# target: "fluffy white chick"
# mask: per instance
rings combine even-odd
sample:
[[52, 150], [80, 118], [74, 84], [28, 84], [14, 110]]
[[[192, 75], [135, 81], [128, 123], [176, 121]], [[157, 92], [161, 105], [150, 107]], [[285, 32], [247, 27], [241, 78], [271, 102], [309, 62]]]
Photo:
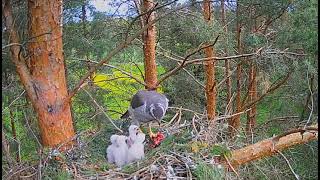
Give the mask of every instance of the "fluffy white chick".
[[109, 163], [113, 163], [115, 162], [115, 158], [114, 157], [113, 152], [116, 147], [116, 139], [117, 139], [119, 135], [112, 135], [110, 138], [111, 146], [110, 144], [106, 150], [107, 156], [107, 158]]
[[130, 163], [134, 161], [139, 160], [144, 158], [144, 145], [143, 143], [145, 139], [145, 134], [141, 133], [138, 133], [134, 142], [128, 150], [127, 164], [128, 163]]
[[115, 164], [119, 167], [121, 167], [127, 164], [128, 147], [127, 144], [127, 137], [122, 135], [116, 138], [115, 145], [116, 145], [115, 147], [112, 151], [114, 158]]
[[138, 133], [140, 133], [140, 130], [138, 126], [134, 125], [130, 125], [129, 128], [129, 134], [127, 144], [129, 148], [133, 145], [137, 137]]

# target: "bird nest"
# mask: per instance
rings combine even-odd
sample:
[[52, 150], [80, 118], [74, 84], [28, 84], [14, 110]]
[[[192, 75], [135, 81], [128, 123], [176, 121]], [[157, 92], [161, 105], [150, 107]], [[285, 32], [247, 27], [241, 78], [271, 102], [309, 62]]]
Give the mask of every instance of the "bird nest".
[[[43, 175], [49, 166], [53, 166], [58, 167], [68, 173], [74, 179], [194, 179], [199, 176], [196, 171], [202, 171], [199, 168], [199, 162], [210, 168], [207, 169], [216, 170], [215, 175], [209, 177], [215, 178], [220, 176], [223, 169], [219, 162], [218, 156], [212, 156], [208, 150], [210, 145], [225, 142], [225, 136], [227, 129], [222, 121], [215, 123], [214, 129], [204, 114], [193, 112], [193, 116], [192, 120], [185, 120], [182, 116], [183, 109], [180, 108], [172, 118], [168, 122], [164, 122], [158, 130], [165, 134], [166, 138], [161, 145], [155, 148], [150, 148], [148, 141], [145, 150], [146, 157], [142, 160], [125, 166], [121, 169], [107, 163], [106, 158], [99, 158], [99, 163], [90, 162], [90, 153], [105, 153], [106, 147], [101, 147], [101, 144], [97, 143], [104, 151], [97, 152], [89, 150], [88, 141], [81, 140], [90, 137], [91, 141], [98, 137], [100, 132], [87, 131], [78, 135], [76, 145], [67, 152], [63, 153], [55, 152], [51, 150], [47, 152], [42, 152], [39, 163], [30, 167], [29, 170], [17, 169], [18, 173], [11, 177], [23, 176], [35, 178]], [[104, 134], [102, 138], [107, 139]], [[100, 167], [108, 165], [106, 168]], [[210, 170], [202, 170], [205, 172]]]

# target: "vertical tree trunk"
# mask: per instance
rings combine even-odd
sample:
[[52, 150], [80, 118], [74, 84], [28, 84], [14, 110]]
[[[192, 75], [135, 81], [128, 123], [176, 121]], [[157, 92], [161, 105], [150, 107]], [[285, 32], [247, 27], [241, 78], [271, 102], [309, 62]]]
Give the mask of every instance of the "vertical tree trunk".
[[[143, 37], [144, 44], [143, 47], [144, 53], [145, 73], [145, 81], [147, 85], [146, 89], [156, 89], [157, 85], [157, 70], [155, 53], [156, 45], [156, 29], [155, 24], [153, 24], [144, 32]], [[143, 12], [146, 12], [150, 10], [154, 7], [155, 3], [151, 0], [143, 0]], [[155, 12], [153, 11], [144, 15], [144, 23], [142, 24], [146, 24], [149, 22], [154, 20], [155, 18]]]
[[[256, 78], [256, 68], [253, 62], [251, 62], [250, 65], [249, 69], [248, 94], [249, 103], [250, 103], [256, 100], [257, 96], [256, 85], [257, 87]], [[256, 104], [253, 104], [251, 107], [251, 111], [250, 109], [247, 113], [247, 118], [246, 129], [247, 135], [251, 135], [253, 131], [253, 129], [256, 123]]]
[[29, 30], [29, 35], [33, 37], [32, 41], [27, 45], [30, 52], [31, 69], [30, 70], [33, 81], [33, 86], [36, 92], [38, 106], [37, 106], [36, 110], [38, 114], [40, 130], [42, 142], [45, 146], [54, 146], [72, 138], [74, 136], [74, 132], [70, 107], [70, 103], [63, 108], [64, 99], [68, 96], [67, 89], [64, 59], [63, 55], [62, 32], [62, 1], [58, 0], [47, 1], [37, 0], [28, 0], [28, 10], [30, 15]]
[[[10, 116], [11, 128], [13, 137], [16, 142], [18, 142], [17, 137], [15, 125], [14, 119], [14, 115], [12, 111], [12, 109], [9, 109]], [[16, 157], [16, 161], [19, 162], [20, 158], [19, 153], [17, 153]]]
[[[225, 68], [226, 86], [227, 93], [226, 104], [226, 111], [229, 113], [233, 112], [232, 111], [232, 104], [230, 103], [232, 91], [231, 90], [231, 85], [230, 68], [230, 64], [229, 60], [226, 59], [225, 62]], [[223, 25], [225, 35], [227, 35], [226, 15], [225, 10], [225, 0], [221, 0], [221, 13], [222, 27]], [[228, 55], [227, 44], [224, 48], [225, 56], [227, 56]], [[229, 41], [226, 41], [226, 45], [228, 42]]]
[[[236, 113], [242, 112], [241, 111], [241, 83], [242, 65], [240, 61], [237, 65], [237, 77], [236, 100]], [[236, 34], [237, 48], [238, 54], [242, 54], [241, 32], [241, 24], [239, 14], [240, 9], [239, 8], [239, 3], [237, 0], [236, 9], [236, 16], [237, 20], [236, 25]], [[240, 125], [240, 115], [236, 115], [238, 116], [235, 116], [229, 120], [229, 133], [231, 138], [235, 136], [237, 130], [239, 129]]]
[[6, 162], [7, 162], [10, 168], [11, 167], [12, 167], [14, 163], [14, 161], [11, 157], [10, 153], [9, 146], [7, 139], [5, 136], [4, 130], [3, 126], [4, 128], [3, 121], [2, 123], [2, 151], [6, 159], [5, 163]]
[[[256, 79], [256, 67], [255, 62], [251, 62], [253, 61], [249, 62], [249, 71], [248, 90], [248, 96], [249, 104], [255, 101], [257, 97], [256, 86], [257, 86]], [[247, 112], [247, 119], [246, 128], [247, 136], [249, 136], [249, 135], [253, 136], [253, 129], [256, 123], [256, 103], [254, 103], [250, 108], [252, 109]], [[250, 11], [251, 22], [250, 29], [251, 33], [253, 33], [257, 31], [257, 23], [256, 19], [253, 18], [255, 10], [253, 6]]]
[[[68, 95], [67, 91], [65, 73], [62, 44], [62, 1], [55, 0], [51, 1], [33, 0], [28, 2], [28, 8], [30, 20], [29, 25], [29, 33], [30, 39], [28, 43], [28, 47], [30, 58], [30, 69], [26, 64], [26, 60], [20, 54], [20, 46], [10, 46], [12, 60], [16, 67], [17, 72], [32, 104], [38, 116], [38, 120], [42, 143], [45, 146], [53, 147], [70, 140], [74, 136], [74, 132], [71, 115], [70, 104], [63, 107], [64, 99]], [[19, 38], [16, 29], [14, 28], [12, 10], [10, 0], [4, 2], [3, 9], [6, 27], [10, 35], [10, 43], [19, 43]], [[61, 150], [65, 149], [69, 143], [66, 143]]]
[[[232, 105], [228, 103], [230, 102], [231, 98], [231, 77], [229, 77], [230, 75], [230, 64], [229, 60], [226, 59], [225, 62], [225, 68], [226, 84], [227, 96], [226, 103], [228, 107], [227, 108], [227, 112], [230, 112], [232, 107]], [[226, 36], [227, 34], [226, 15], [225, 10], [225, 0], [221, 0], [221, 9], [222, 25], [224, 28], [224, 32]], [[226, 57], [228, 54], [227, 46], [224, 47], [225, 55]], [[228, 105], [229, 104], [229, 107]]]
[[[207, 107], [207, 111], [208, 119], [213, 120], [214, 120], [215, 116], [216, 104], [216, 96], [215, 77], [215, 68], [214, 70], [215, 60], [206, 62], [205, 66], [206, 78], [206, 89]], [[204, 18], [205, 20], [208, 24], [212, 23], [211, 12], [211, 5], [209, 0], [205, 0], [203, 3], [204, 14]], [[204, 49], [207, 58], [210, 58], [214, 57], [214, 49], [210, 47]]]

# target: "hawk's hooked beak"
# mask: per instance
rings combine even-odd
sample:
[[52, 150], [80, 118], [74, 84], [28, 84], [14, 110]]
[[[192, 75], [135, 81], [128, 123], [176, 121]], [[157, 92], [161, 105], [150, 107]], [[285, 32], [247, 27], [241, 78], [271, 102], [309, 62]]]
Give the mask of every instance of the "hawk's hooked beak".
[[157, 121], [160, 128], [161, 126], [161, 120], [158, 120], [157, 118]]

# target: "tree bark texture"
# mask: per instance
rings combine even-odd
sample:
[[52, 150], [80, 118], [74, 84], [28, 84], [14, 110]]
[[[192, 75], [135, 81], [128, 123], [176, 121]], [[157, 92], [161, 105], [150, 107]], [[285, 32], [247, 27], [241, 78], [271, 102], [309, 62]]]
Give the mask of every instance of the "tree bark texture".
[[[228, 106], [229, 103], [231, 99], [232, 94], [231, 87], [231, 78], [229, 74], [230, 74], [230, 63], [228, 59], [226, 59], [225, 62], [225, 71], [226, 83], [227, 97], [226, 102], [227, 106]], [[221, 0], [221, 18], [222, 24], [224, 31], [225, 35], [227, 35], [226, 15], [225, 10], [225, 0]], [[225, 56], [228, 56], [228, 51], [226, 45], [224, 49], [225, 53]], [[230, 104], [227, 108], [227, 109], [229, 113], [232, 106], [232, 105]]]
[[[38, 116], [38, 120], [42, 143], [45, 146], [53, 147], [67, 141], [74, 136], [74, 132], [71, 115], [70, 104], [62, 108], [64, 99], [68, 95], [67, 90], [63, 55], [62, 38], [62, 1], [55, 0], [53, 1], [30, 0], [28, 3], [28, 8], [30, 20], [29, 23], [29, 36], [28, 47], [30, 59], [25, 59], [20, 52], [20, 46], [10, 46], [12, 60], [16, 67], [17, 72], [32, 104]], [[19, 37], [17, 31], [14, 26], [13, 19], [12, 8], [9, 0], [2, 3], [6, 27], [9, 32], [10, 38], [10, 43], [20, 43]], [[68, 146], [63, 146], [61, 150], [63, 150]]]
[[[206, 88], [207, 107], [206, 106], [208, 119], [213, 120], [214, 120], [215, 116], [216, 104], [216, 96], [215, 77], [215, 70], [214, 66], [215, 66], [215, 60], [206, 62], [205, 67], [206, 81], [206, 85], [205, 90]], [[211, 2], [208, 0], [203, 1], [204, 17], [205, 21], [209, 24], [212, 23], [211, 8]], [[204, 49], [207, 58], [211, 58], [215, 56], [214, 50], [212, 47], [208, 47]]]
[[29, 30], [29, 34], [32, 39], [28, 45], [31, 57], [30, 59], [31, 65], [30, 70], [33, 82], [33, 86], [36, 92], [37, 103], [38, 105], [36, 109], [38, 114], [41, 137], [43, 145], [48, 146], [54, 146], [72, 138], [74, 135], [70, 105], [63, 107], [64, 99], [68, 96], [66, 80], [65, 67], [63, 55], [62, 32], [62, 1], [58, 0], [49, 1], [35, 0], [28, 0], [28, 8], [30, 16]]
[[[231, 165], [235, 168], [236, 168], [240, 165], [265, 157], [273, 155], [280, 151], [282, 151], [296, 145], [305, 143], [309, 142], [318, 138], [318, 131], [310, 132], [312, 131], [307, 131], [303, 133], [299, 132], [288, 134], [278, 139], [272, 138], [267, 139], [245, 147], [237, 150], [233, 150], [231, 153], [231, 158], [229, 158], [229, 161]], [[312, 126], [313, 128], [317, 128], [318, 126], [317, 124], [316, 126]]]
[[[241, 111], [241, 83], [242, 65], [240, 61], [237, 65], [237, 67], [236, 72], [237, 70], [236, 81], [237, 84], [236, 89], [236, 113], [242, 112]], [[242, 54], [241, 32], [241, 23], [239, 19], [239, 13], [240, 11], [238, 2], [237, 0], [236, 18], [237, 18], [236, 27], [236, 34], [237, 48], [238, 54]], [[235, 116], [229, 120], [229, 133], [231, 138], [235, 136], [237, 130], [239, 129], [240, 125], [240, 114], [236, 116]]]
[[[145, 73], [145, 82], [147, 85], [146, 89], [156, 89], [158, 80], [157, 77], [156, 52], [155, 54], [156, 46], [156, 28], [155, 24], [152, 24], [151, 26], [147, 28], [143, 35], [143, 40], [144, 44], [143, 47], [144, 53]], [[147, 12], [154, 8], [155, 4], [152, 0], [143, 0], [143, 12]], [[155, 19], [155, 13], [156, 12], [152, 11], [150, 12], [145, 14], [144, 17], [144, 23], [142, 24], [148, 24], [148, 22], [156, 20]]]
[[[248, 92], [249, 104], [257, 99], [257, 92], [256, 72], [256, 68], [254, 63], [252, 61], [249, 66], [250, 66], [249, 71], [249, 77]], [[251, 108], [252, 109], [247, 112], [247, 116], [246, 131], [248, 135], [252, 134], [254, 126], [256, 125], [256, 104], [252, 104]]]

